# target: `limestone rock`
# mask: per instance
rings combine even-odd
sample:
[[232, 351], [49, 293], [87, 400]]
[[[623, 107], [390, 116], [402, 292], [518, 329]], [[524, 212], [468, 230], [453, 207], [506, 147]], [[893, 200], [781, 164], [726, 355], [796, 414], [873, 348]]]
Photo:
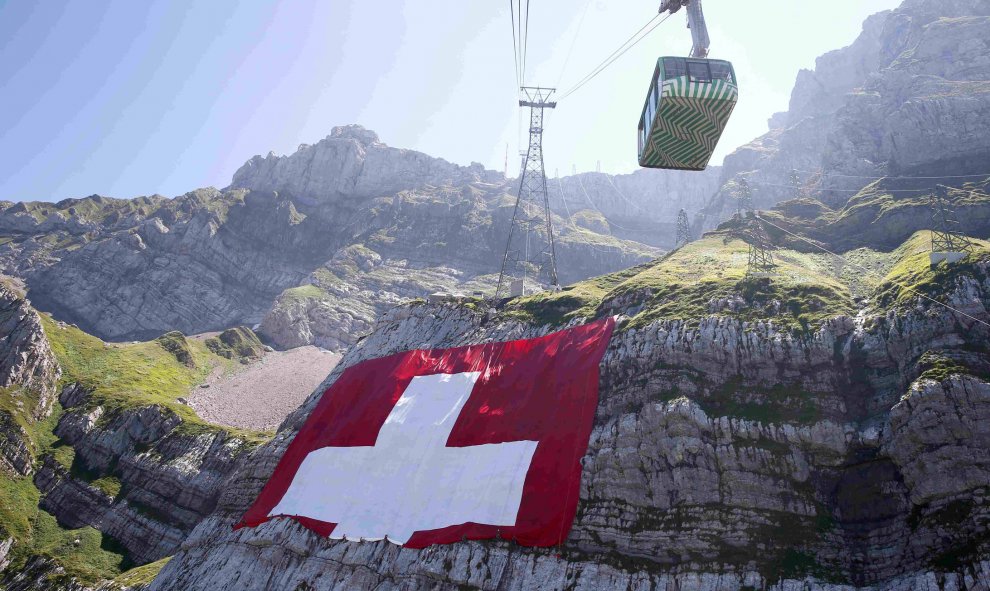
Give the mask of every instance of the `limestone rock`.
[[[609, 175], [604, 173], [584, 173], [557, 179], [547, 179], [551, 208], [565, 220], [600, 233], [669, 250], [676, 246], [676, 222], [678, 211], [683, 208], [692, 216], [705, 207], [720, 185], [721, 167], [709, 166], [704, 172], [693, 172], [647, 169], [640, 169], [630, 174]], [[598, 219], [590, 226], [586, 220], [588, 214]]]
[[[0, 270], [26, 281], [36, 306], [107, 340], [146, 340], [176, 330], [186, 334], [221, 330], [238, 325], [252, 326], [273, 315], [264, 325], [274, 344], [322, 344], [341, 349], [362, 336], [377, 314], [391, 305], [455, 286], [469, 292], [492, 285], [500, 267], [505, 232], [513, 211], [513, 184], [479, 166], [461, 167], [422, 154], [386, 147], [369, 132], [349, 128], [336, 130], [330, 138], [288, 157], [252, 160], [227, 190], [201, 189], [170, 200], [159, 196], [117, 201], [97, 196], [55, 203], [10, 204], [0, 210], [0, 235], [11, 239], [0, 246]], [[661, 250], [610, 235], [584, 231], [555, 217], [561, 281], [572, 281], [620, 269], [660, 255]], [[319, 297], [302, 309], [271, 310], [283, 292], [334, 281], [337, 277], [335, 298]], [[288, 329], [278, 323], [283, 316], [308, 319], [306, 328]]]
[[16, 387], [32, 394], [38, 400], [29, 411], [34, 418], [41, 418], [49, 414], [55, 394], [55, 385], [61, 373], [43, 331], [40, 318], [27, 301], [15, 295], [5, 287], [0, 286], [0, 388]]
[[[804, 196], [816, 197], [833, 206], [842, 205], [873, 178], [888, 175], [916, 177], [985, 173], [990, 141], [985, 124], [990, 110], [990, 6], [984, 0], [908, 0], [895, 10], [880, 13], [866, 20], [861, 34], [851, 46], [820, 56], [813, 71], [800, 71], [785, 115], [776, 116], [769, 132], [725, 157], [720, 190], [695, 222], [708, 230], [735, 212], [742, 178], [749, 182], [755, 207], [764, 210], [783, 200]], [[901, 180], [897, 190], [929, 191], [934, 181], [957, 186], [970, 178]]]
[[376, 134], [357, 125], [334, 127], [330, 135], [314, 145], [301, 145], [293, 155], [280, 157], [270, 153], [267, 157], [255, 156], [235, 172], [231, 186], [256, 190], [285, 192], [305, 202], [344, 198], [359, 199], [397, 193], [402, 190], [419, 188], [427, 184], [460, 186], [474, 182], [501, 182], [501, 175], [484, 169], [480, 164], [463, 167], [413, 151], [388, 147], [380, 142]]
[[[943, 308], [918, 308], [879, 316], [870, 322], [840, 316], [805, 336], [777, 329], [772, 322], [711, 317], [692, 322], [667, 320], [615, 333], [601, 364], [600, 401], [583, 470], [578, 514], [566, 545], [549, 551], [499, 542], [468, 542], [416, 551], [382, 544], [325, 540], [286, 519], [234, 532], [231, 527], [251, 502], [323, 391], [349, 364], [399, 351], [539, 336], [552, 329], [505, 321], [454, 303], [401, 305], [384, 314], [368, 337], [353, 345], [332, 375], [281, 427], [278, 435], [227, 481], [214, 513], [196, 527], [151, 588], [230, 589], [296, 588], [339, 589], [477, 588], [481, 589], [610, 588], [890, 590], [979, 588], [989, 571], [984, 522], [989, 515], [988, 476], [990, 385], [978, 378], [953, 375], [938, 383], [917, 376], [917, 359], [932, 346], [957, 356], [990, 336], [983, 327], [961, 327]], [[990, 278], [962, 280], [948, 299], [971, 301], [967, 310], [989, 319]], [[627, 312], [613, 302], [601, 305], [616, 314]]]

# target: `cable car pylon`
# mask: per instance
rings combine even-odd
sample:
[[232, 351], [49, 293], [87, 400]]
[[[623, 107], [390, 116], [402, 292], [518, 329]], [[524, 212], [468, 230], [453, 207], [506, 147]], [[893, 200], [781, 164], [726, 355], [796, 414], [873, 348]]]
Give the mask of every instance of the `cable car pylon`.
[[963, 259], [972, 249], [972, 244], [960, 230], [961, 226], [953, 208], [948, 199], [948, 187], [938, 184], [930, 194], [929, 203], [931, 210], [932, 230], [930, 264], [934, 266], [943, 261], [949, 264], [955, 263]]
[[496, 300], [508, 297], [516, 297], [547, 288], [559, 289], [556, 265], [553, 229], [544, 166], [542, 143], [544, 110], [556, 108], [556, 103], [549, 100], [555, 89], [538, 87], [521, 87], [525, 98], [519, 101], [519, 107], [530, 107], [529, 145], [523, 163], [518, 191], [496, 291]]

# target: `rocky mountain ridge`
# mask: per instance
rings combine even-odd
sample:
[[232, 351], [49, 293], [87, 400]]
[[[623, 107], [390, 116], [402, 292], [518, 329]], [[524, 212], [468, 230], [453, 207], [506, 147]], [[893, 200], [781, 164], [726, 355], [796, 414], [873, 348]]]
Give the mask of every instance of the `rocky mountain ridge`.
[[230, 188], [242, 188], [257, 191], [276, 191], [305, 203], [312, 204], [334, 199], [367, 199], [423, 187], [427, 185], [457, 187], [479, 182], [501, 185], [505, 179], [501, 174], [486, 169], [476, 162], [465, 168], [416, 151], [393, 148], [383, 144], [374, 132], [357, 125], [334, 127], [330, 135], [314, 145], [302, 144], [292, 155], [278, 156], [270, 152], [266, 157], [254, 156], [235, 172]]
[[720, 187], [721, 167], [710, 166], [703, 172], [694, 172], [640, 169], [630, 174], [616, 175], [588, 172], [556, 179], [547, 179], [551, 208], [559, 215], [579, 226], [601, 233], [669, 250], [676, 246], [676, 222], [679, 210], [683, 208], [692, 218], [705, 207]]
[[[418, 551], [381, 543], [326, 540], [286, 519], [251, 529], [231, 530], [318, 399], [322, 387], [284, 423], [275, 439], [255, 452], [248, 468], [231, 476], [215, 513], [200, 523], [150, 588], [231, 589], [295, 588], [324, 589], [477, 588], [481, 589], [606, 588], [885, 590], [980, 588], [990, 574], [988, 519], [990, 385], [985, 347], [990, 317], [989, 251], [985, 242], [949, 280], [927, 266], [926, 233], [909, 239], [870, 289], [873, 294], [896, 290], [898, 297], [856, 304], [828, 259], [781, 249], [776, 254], [781, 267], [773, 281], [745, 279], [745, 244], [719, 236], [708, 237], [654, 263], [514, 303], [494, 316], [465, 306], [420, 304], [396, 308], [380, 319], [371, 335], [351, 348], [324, 386], [355, 362], [412, 348], [441, 347], [537, 336], [595, 315], [618, 314], [622, 320], [601, 364], [600, 401], [582, 478], [581, 501], [573, 531], [561, 549], [524, 548], [505, 541], [465, 542]], [[900, 277], [905, 268], [922, 275], [921, 287], [977, 322], [906, 292]], [[695, 286], [707, 299], [677, 315], [662, 311], [691, 299]], [[704, 258], [718, 267], [686, 276], [684, 267]], [[669, 276], [685, 277], [670, 291]]]
[[[235, 324], [261, 324], [263, 334], [277, 347], [316, 344], [339, 351], [355, 341], [384, 308], [434, 292], [492, 290], [512, 209], [511, 182], [478, 166], [461, 167], [416, 152], [385, 147], [371, 131], [350, 125], [335, 129], [328, 138], [285, 157], [254, 158], [238, 171], [230, 189], [200, 189], [174, 199], [154, 196], [122, 201], [98, 196], [55, 203], [0, 203], [0, 266], [3, 272], [24, 281], [36, 306], [110, 340], [148, 339], [173, 329], [188, 333], [223, 329]], [[564, 217], [555, 219], [561, 280], [569, 282], [641, 262], [660, 254], [658, 249], [618, 237], [608, 229], [590, 230]]]
[[836, 208], [878, 177], [901, 177], [906, 189], [930, 191], [935, 182], [953, 186], [990, 177], [986, 164], [990, 146], [984, 123], [990, 110], [990, 5], [981, 0], [906, 0], [897, 9], [881, 12], [866, 20], [861, 35], [849, 46], [818, 57], [814, 71], [801, 70], [792, 92], [789, 110], [771, 118], [769, 132], [730, 154], [724, 161], [719, 191], [695, 221], [697, 228], [712, 229], [733, 214], [746, 181], [756, 208], [767, 209], [799, 192]]
[[147, 343], [112, 345], [35, 312], [27, 301], [0, 286], [4, 310], [0, 356], [21, 362], [4, 365], [4, 379], [13, 376], [13, 385], [0, 390], [0, 576], [0, 589], [124, 590], [148, 582], [196, 524], [212, 511], [223, 480], [245, 456], [245, 452], [267, 438], [265, 434], [206, 424], [180, 401], [185, 392], [214, 368], [240, 363], [241, 353], [233, 350], [229, 358], [210, 349], [211, 339], [199, 343], [174, 332]]

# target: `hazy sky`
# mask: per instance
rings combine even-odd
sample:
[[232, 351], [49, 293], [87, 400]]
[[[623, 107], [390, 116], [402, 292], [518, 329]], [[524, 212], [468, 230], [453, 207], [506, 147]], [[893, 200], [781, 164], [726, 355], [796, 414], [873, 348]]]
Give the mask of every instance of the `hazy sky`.
[[[337, 125], [357, 122], [375, 131], [389, 145], [420, 150], [464, 165], [476, 160], [500, 171], [508, 145], [510, 176], [518, 171], [520, 128], [515, 93], [509, 3], [502, 0], [214, 0], [184, 3], [176, 0], [72, 1], [0, 0], [0, 199], [60, 199], [97, 193], [119, 197], [158, 193], [173, 196], [201, 186], [226, 186], [237, 167], [254, 154], [293, 152], [300, 143], [315, 143]], [[834, 0], [830, 2], [705, 0], [712, 41], [712, 56], [733, 61], [740, 83], [740, 101], [713, 161], [766, 131], [767, 117], [785, 108], [798, 69], [812, 67], [816, 56], [852, 42], [867, 15], [899, 5], [899, 0]], [[546, 122], [545, 151], [548, 173], [593, 170], [599, 160], [604, 171], [618, 173], [635, 169], [635, 130], [656, 56], [687, 53], [690, 41], [682, 10], [603, 73], [559, 105]], [[571, 87], [654, 15], [659, 0], [531, 0], [527, 83]]]

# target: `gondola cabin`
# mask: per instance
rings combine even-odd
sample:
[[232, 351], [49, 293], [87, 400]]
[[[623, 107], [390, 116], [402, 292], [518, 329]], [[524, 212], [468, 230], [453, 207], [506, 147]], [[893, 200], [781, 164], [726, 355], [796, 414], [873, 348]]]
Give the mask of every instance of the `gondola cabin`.
[[737, 101], [738, 91], [735, 75], [731, 63], [723, 60], [675, 57], [661, 57], [658, 61], [638, 127], [638, 156], [640, 167], [685, 170], [701, 170], [705, 169]]

